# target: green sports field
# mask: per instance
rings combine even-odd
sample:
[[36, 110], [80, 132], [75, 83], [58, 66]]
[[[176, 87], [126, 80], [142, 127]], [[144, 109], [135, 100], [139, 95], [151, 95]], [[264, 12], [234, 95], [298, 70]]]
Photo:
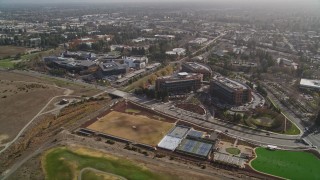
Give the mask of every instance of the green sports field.
[[[42, 160], [42, 166], [46, 176], [46, 180], [66, 180], [77, 179], [81, 170], [88, 167], [96, 169], [105, 172], [114, 174], [123, 177], [127, 179], [138, 180], [147, 180], [151, 179], [155, 180], [160, 179], [175, 179], [167, 174], [162, 174], [153, 172], [144, 166], [137, 164], [132, 161], [121, 158], [103, 154], [103, 153], [97, 151], [84, 148], [79, 148], [59, 147], [50, 150], [43, 155]], [[84, 174], [84, 178], [88, 175]]]
[[304, 152], [277, 150], [270, 150], [263, 148], [257, 148], [256, 150], [257, 158], [252, 161], [251, 165], [255, 170], [269, 174], [281, 177], [288, 179], [295, 179], [299, 180], [304, 179], [308, 180], [315, 179], [320, 179], [320, 170], [319, 172], [320, 164], [320, 160], [314, 155], [310, 153]]

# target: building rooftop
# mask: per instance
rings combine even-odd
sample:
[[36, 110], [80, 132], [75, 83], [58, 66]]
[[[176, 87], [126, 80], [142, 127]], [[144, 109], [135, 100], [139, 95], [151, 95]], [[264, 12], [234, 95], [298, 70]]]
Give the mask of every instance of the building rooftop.
[[101, 69], [101, 70], [105, 71], [109, 71], [113, 69], [122, 69], [127, 67], [124, 65], [119, 64], [115, 62], [111, 62], [109, 63], [105, 63], [99, 64], [99, 65]]
[[159, 142], [158, 147], [169, 150], [173, 151], [177, 148], [180, 143], [182, 139], [180, 138], [169, 136], [168, 135], [166, 136]]
[[131, 78], [143, 73], [147, 70], [144, 69], [140, 69], [140, 70], [135, 71], [127, 74], [123, 77], [117, 80], [116, 83], [122, 83], [130, 79]]
[[181, 126], [176, 126], [175, 128], [171, 130], [168, 134], [168, 136], [179, 138], [184, 138], [187, 133], [188, 133], [190, 129], [189, 127]]
[[84, 67], [89, 67], [95, 65], [96, 63], [92, 61], [88, 60], [78, 60], [76, 61], [77, 65], [86, 66]]
[[197, 78], [200, 76], [202, 76], [201, 74], [195, 73], [191, 73], [182, 72], [175, 74], [171, 76], [168, 76], [158, 77], [158, 79], [162, 79], [170, 81], [181, 80], [185, 80]]
[[236, 81], [223, 77], [216, 77], [215, 80], [232, 89], [247, 89], [249, 88], [245, 85]]
[[212, 70], [208, 67], [202, 64], [195, 62], [188, 62], [184, 63], [186, 64], [193, 68], [193, 69], [202, 70], [210, 71]]
[[301, 79], [300, 84], [302, 86], [313, 88], [315, 88], [320, 89], [320, 80], [303, 79]]

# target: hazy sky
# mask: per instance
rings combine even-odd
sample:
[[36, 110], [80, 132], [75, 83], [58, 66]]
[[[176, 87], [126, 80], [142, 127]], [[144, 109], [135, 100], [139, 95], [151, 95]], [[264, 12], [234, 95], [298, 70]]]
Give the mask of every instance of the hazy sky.
[[241, 3], [245, 2], [256, 3], [280, 3], [278, 2], [285, 3], [297, 3], [301, 4], [312, 3], [320, 3], [320, 0], [0, 0], [0, 2], [13, 3], [29, 3], [34, 2], [38, 3], [43, 2], [43, 3], [50, 2], [50, 3], [57, 2], [67, 2], [65, 3], [72, 2], [87, 2], [89, 3], [94, 2], [98, 3], [109, 2], [165, 2], [163, 1], [172, 2], [200, 2], [198, 1], [205, 2], [226, 2]]
[[229, 4], [236, 5], [238, 4], [243, 6], [244, 5], [255, 6], [255, 5], [264, 7], [264, 5], [268, 6], [283, 7], [295, 7], [299, 8], [300, 6], [303, 7], [309, 7], [317, 9], [318, 8], [320, 13], [320, 0], [0, 0], [0, 4], [19, 4], [30, 4], [34, 3], [38, 4], [55, 3], [90, 3], [122, 3], [145, 2], [149, 2], [166, 3], [170, 2], [171, 3], [181, 3], [190, 2], [199, 4], [208, 3], [212, 4], [217, 3], [228, 5]]

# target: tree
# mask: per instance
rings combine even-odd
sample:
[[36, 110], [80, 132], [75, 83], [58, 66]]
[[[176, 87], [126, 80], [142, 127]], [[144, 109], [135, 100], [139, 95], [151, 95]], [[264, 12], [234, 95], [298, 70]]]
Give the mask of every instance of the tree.
[[150, 84], [155, 84], [156, 78], [157, 80], [157, 75], [153, 74], [152, 74], [148, 80]]
[[256, 89], [262, 96], [266, 97], [268, 94], [266, 90], [259, 84], [258, 84], [256, 88]]
[[233, 121], [235, 122], [239, 122], [242, 118], [241, 114], [235, 113], [233, 115]]

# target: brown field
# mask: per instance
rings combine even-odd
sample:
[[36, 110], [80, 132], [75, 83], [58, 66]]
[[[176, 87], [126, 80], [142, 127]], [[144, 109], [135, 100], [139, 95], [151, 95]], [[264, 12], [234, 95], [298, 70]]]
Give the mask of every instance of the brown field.
[[34, 83], [27, 83], [11, 81], [4, 80], [0, 80], [0, 140], [0, 144], [7, 142], [13, 139], [22, 128], [46, 105], [52, 97], [63, 94], [64, 90], [59, 89], [51, 86], [41, 85]]
[[[65, 90], [54, 87], [50, 85], [55, 85], [73, 90], [72, 96], [80, 96], [82, 95], [91, 96], [100, 92], [100, 90], [95, 89], [75, 84], [49, 78], [45, 78], [32, 76], [27, 74], [23, 74], [23, 72], [16, 72], [4, 71], [0, 70], [0, 140], [0, 144], [6, 143], [13, 139], [17, 134], [54, 96], [63, 95]], [[43, 83], [48, 85], [38, 86], [37, 83]], [[55, 106], [49, 105], [46, 111]], [[55, 103], [56, 101], [52, 102]]]
[[24, 47], [10, 46], [0, 46], [0, 58], [3, 58], [9, 56], [14, 56], [19, 53], [24, 54], [28, 49]]
[[0, 70], [0, 80], [20, 81], [35, 82], [44, 83], [54, 85], [61, 87], [66, 88], [73, 90], [73, 91], [72, 95], [79, 96], [85, 95], [88, 96], [92, 96], [102, 91], [97, 89], [96, 89], [82, 85], [70, 82], [59, 80], [53, 78], [41, 77], [37, 77], [27, 74], [24, 73], [26, 72], [15, 72], [11, 71]]
[[162, 138], [175, 124], [148, 118], [147, 116], [139, 115], [132, 115], [120, 112], [115, 111], [111, 111], [110, 113], [103, 117], [99, 119], [95, 122], [87, 127], [87, 128], [92, 130], [97, 131], [131, 140], [137, 142], [155, 146], [157, 145]]

